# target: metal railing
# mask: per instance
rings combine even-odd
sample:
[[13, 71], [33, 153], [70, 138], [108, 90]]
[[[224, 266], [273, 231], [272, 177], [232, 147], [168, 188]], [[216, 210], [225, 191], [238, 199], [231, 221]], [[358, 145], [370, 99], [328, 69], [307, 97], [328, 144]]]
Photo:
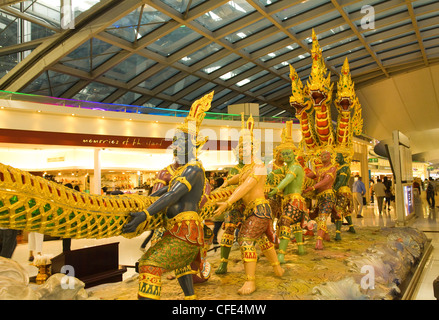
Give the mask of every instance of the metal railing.
[[[181, 110], [161, 108], [154, 108], [142, 106], [121, 104], [113, 104], [80, 100], [68, 99], [22, 93], [12, 92], [0, 90], [0, 99], [15, 101], [23, 101], [63, 107], [69, 107], [105, 111], [132, 113], [150, 115], [177, 117], [186, 117], [189, 111], [185, 110]], [[206, 112], [205, 119], [236, 121], [241, 121], [241, 115], [237, 114]], [[297, 118], [281, 117], [275, 117], [253, 116], [255, 122], [274, 123], [284, 123], [291, 120], [295, 123], [299, 122]]]

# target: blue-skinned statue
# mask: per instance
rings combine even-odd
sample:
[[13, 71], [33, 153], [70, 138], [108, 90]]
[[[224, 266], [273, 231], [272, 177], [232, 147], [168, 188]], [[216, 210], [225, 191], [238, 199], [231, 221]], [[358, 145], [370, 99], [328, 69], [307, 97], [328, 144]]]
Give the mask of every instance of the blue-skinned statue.
[[158, 190], [151, 196], [159, 196], [159, 198], [145, 210], [131, 214], [131, 219], [123, 228], [124, 233], [133, 233], [144, 223], [161, 212], [165, 212], [164, 221], [165, 231], [161, 239], [143, 255], [139, 262], [139, 278], [138, 299], [161, 299], [161, 277], [164, 272], [174, 271], [177, 278], [187, 300], [197, 298], [194, 291], [192, 274], [195, 273], [191, 267], [195, 261], [200, 262], [200, 256], [204, 243], [203, 221], [198, 213], [204, 193], [206, 181], [204, 168], [197, 158], [197, 150], [203, 145], [206, 140], [197, 140], [199, 128], [207, 110], [209, 110], [213, 96], [213, 92], [194, 102], [185, 121], [178, 129], [173, 140], [173, 146], [176, 150], [176, 158], [180, 165], [171, 177], [169, 185]]

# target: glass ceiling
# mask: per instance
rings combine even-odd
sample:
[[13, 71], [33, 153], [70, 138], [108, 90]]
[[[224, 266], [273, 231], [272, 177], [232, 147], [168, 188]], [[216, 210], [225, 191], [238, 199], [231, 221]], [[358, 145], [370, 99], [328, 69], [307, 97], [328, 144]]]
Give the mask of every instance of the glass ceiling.
[[10, 5], [0, 5], [0, 90], [12, 91], [100, 102], [187, 110], [194, 100], [211, 91], [215, 91], [211, 112], [227, 112], [227, 105], [239, 103], [259, 103], [262, 116], [273, 116], [282, 112], [282, 116], [294, 116], [289, 104], [290, 86], [288, 65], [293, 64], [303, 82], [307, 80], [310, 68], [311, 30], [315, 29], [328, 68], [336, 82], [345, 57], [349, 59], [353, 79], [358, 87], [420, 65], [439, 62], [439, 0], [404, 1], [396, 0], [239, 0], [227, 1], [185, 0], [127, 1], [105, 0], [72, 0], [72, 7], [61, 6], [62, 0], [36, 0], [32, 1], [9, 1]]

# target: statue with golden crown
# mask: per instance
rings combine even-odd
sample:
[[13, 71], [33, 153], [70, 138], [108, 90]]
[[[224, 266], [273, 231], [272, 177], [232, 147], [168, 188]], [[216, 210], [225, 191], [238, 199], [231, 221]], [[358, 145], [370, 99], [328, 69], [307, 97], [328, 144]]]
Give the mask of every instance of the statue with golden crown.
[[193, 285], [193, 271], [191, 265], [194, 261], [200, 262], [200, 256], [204, 243], [203, 220], [198, 213], [205, 189], [206, 182], [205, 173], [202, 163], [197, 159], [197, 151], [205, 141], [197, 138], [202, 120], [209, 109], [214, 92], [195, 102], [184, 122], [178, 129], [173, 140], [173, 145], [176, 150], [177, 161], [181, 166], [176, 169], [171, 178], [168, 186], [159, 190], [159, 198], [148, 207], [140, 212], [131, 213], [131, 219], [123, 228], [123, 233], [131, 233], [136, 231], [139, 226], [164, 210], [166, 211], [165, 220], [165, 231], [161, 239], [144, 254], [139, 262], [139, 278], [138, 299], [160, 299], [161, 293], [161, 277], [164, 272], [175, 270], [175, 274], [187, 300], [196, 298]]
[[282, 213], [278, 222], [279, 236], [280, 240], [278, 254], [278, 259], [281, 264], [286, 262], [284, 258], [288, 244], [290, 241], [292, 231], [295, 237], [299, 255], [305, 254], [303, 243], [303, 237], [302, 222], [307, 210], [306, 202], [302, 195], [302, 190], [305, 177], [305, 172], [302, 166], [297, 162], [295, 152], [297, 149], [293, 142], [292, 135], [292, 121], [287, 121], [286, 126], [283, 130], [282, 137], [282, 142], [277, 148], [278, 152], [280, 153], [285, 164], [283, 167], [277, 169], [269, 174], [279, 174], [285, 177], [268, 193], [269, 198], [280, 194], [282, 201]]
[[[221, 238], [220, 245], [220, 263], [215, 272], [217, 274], [227, 274], [228, 260], [235, 237], [235, 231], [241, 226], [244, 217], [243, 214], [245, 208], [241, 201], [237, 201], [224, 212], [225, 217], [224, 220], [224, 231]], [[245, 166], [243, 155], [243, 150], [238, 146], [233, 151], [239, 163], [229, 170], [226, 180], [230, 180], [235, 176], [240, 174]], [[244, 113], [241, 114], [242, 121], [241, 130], [245, 129], [245, 125]], [[225, 185], [229, 185], [227, 181]]]
[[247, 122], [246, 128], [241, 131], [239, 142], [239, 148], [245, 164], [240, 173], [225, 181], [221, 188], [231, 185], [238, 185], [226, 202], [218, 202], [218, 207], [214, 214], [221, 214], [240, 199], [245, 207], [243, 223], [240, 229], [238, 242], [240, 246], [241, 254], [246, 275], [246, 279], [243, 285], [238, 291], [239, 294], [244, 295], [250, 294], [256, 290], [255, 278], [257, 261], [258, 260], [255, 245], [257, 241], [261, 250], [273, 267], [274, 271], [277, 276], [282, 276], [284, 272], [279, 263], [274, 246], [276, 239], [273, 228], [272, 221], [272, 212], [268, 201], [265, 196], [265, 190], [267, 174], [267, 170], [263, 162], [257, 158], [255, 150], [253, 133], [254, 121], [251, 115]]

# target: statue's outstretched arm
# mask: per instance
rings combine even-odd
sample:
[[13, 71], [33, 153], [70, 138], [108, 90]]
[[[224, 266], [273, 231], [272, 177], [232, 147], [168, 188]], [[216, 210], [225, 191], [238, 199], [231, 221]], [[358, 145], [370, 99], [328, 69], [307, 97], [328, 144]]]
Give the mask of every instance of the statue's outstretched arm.
[[168, 186], [164, 186], [162, 187], [154, 192], [150, 195], [154, 197], [159, 197], [161, 196], [168, 191]]
[[285, 177], [269, 194], [269, 196], [273, 196], [274, 195], [279, 191], [281, 191], [293, 181], [296, 179], [297, 175], [296, 168], [295, 168], [292, 170], [288, 169], [287, 173]]
[[123, 226], [123, 233], [130, 233], [135, 232], [138, 226], [148, 218], [149, 218], [164, 210], [168, 207], [178, 202], [181, 198], [183, 196], [189, 192], [191, 188], [190, 185], [193, 185], [195, 183], [197, 174], [200, 169], [195, 166], [189, 166], [184, 170], [180, 176], [185, 182], [181, 182], [177, 179], [177, 181], [172, 184], [171, 188], [145, 210], [140, 212], [135, 212], [130, 214], [132, 218], [130, 222]]

